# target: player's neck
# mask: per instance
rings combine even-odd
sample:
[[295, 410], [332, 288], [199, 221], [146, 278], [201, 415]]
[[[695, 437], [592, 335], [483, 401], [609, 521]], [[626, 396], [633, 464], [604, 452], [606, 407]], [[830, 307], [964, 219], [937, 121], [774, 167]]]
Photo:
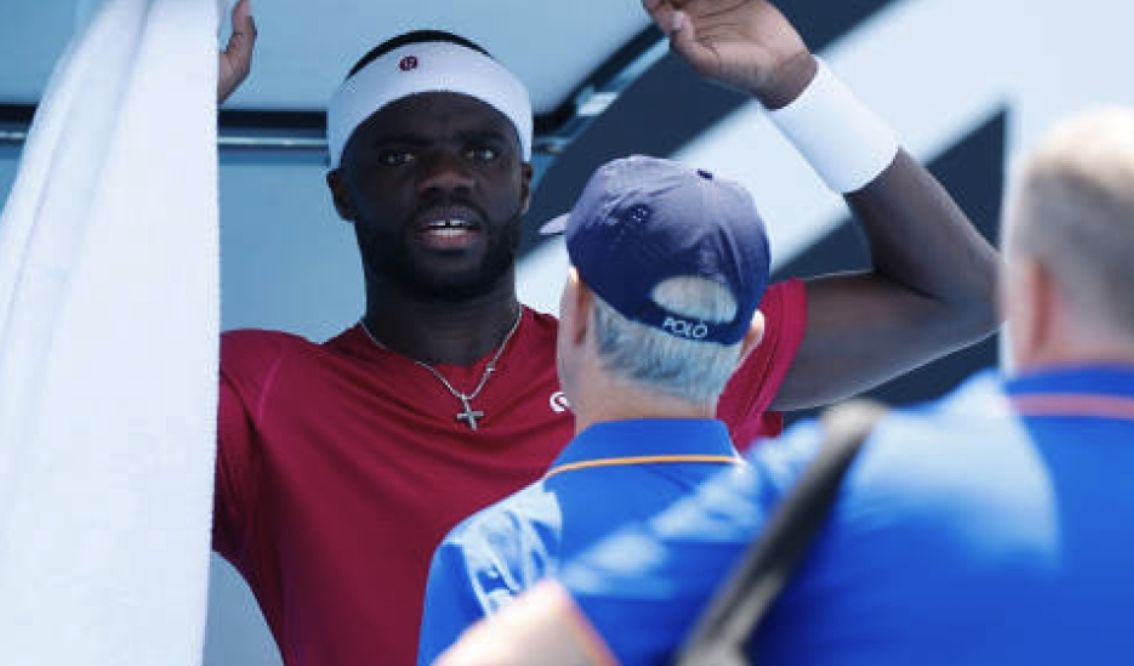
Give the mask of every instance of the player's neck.
[[507, 283], [487, 294], [459, 302], [447, 302], [417, 298], [401, 290], [368, 288], [365, 322], [369, 331], [383, 346], [413, 359], [432, 364], [470, 365], [498, 348], [512, 327], [520, 310], [513, 283]]

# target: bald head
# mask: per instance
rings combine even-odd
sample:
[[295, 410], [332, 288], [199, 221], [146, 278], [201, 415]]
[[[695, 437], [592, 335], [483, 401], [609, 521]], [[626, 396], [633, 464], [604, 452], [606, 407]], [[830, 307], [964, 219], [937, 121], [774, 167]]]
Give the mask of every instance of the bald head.
[[1010, 265], [1032, 261], [1040, 266], [1060, 296], [1059, 307], [1068, 320], [1110, 337], [1129, 340], [1134, 347], [1134, 140], [1134, 109], [1113, 109], [1082, 115], [1058, 127], [1020, 167], [1006, 222], [1005, 249]]

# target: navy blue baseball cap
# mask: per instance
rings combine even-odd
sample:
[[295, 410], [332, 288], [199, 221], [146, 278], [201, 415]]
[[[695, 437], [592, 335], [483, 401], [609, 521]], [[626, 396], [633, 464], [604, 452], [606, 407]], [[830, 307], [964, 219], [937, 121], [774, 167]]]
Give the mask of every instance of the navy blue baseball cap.
[[[749, 193], [739, 185], [670, 160], [634, 156], [610, 161], [597, 170], [570, 212], [549, 222], [540, 230], [546, 234], [565, 233], [569, 258], [588, 287], [623, 316], [681, 338], [731, 345], [743, 340], [768, 283], [770, 255], [764, 224]], [[698, 277], [714, 281], [726, 289], [737, 302], [737, 314], [728, 322], [706, 321], [671, 312], [651, 298], [656, 285], [674, 277]]]

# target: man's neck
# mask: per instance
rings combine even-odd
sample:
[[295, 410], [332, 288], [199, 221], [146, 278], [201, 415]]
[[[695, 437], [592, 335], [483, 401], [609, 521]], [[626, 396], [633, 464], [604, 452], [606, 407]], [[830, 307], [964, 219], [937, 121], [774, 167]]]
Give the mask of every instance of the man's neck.
[[1124, 330], [1116, 330], [1101, 323], [1080, 317], [1077, 324], [1069, 320], [1056, 329], [1056, 334], [1050, 335], [1040, 343], [1015, 349], [1014, 367], [1019, 372], [1033, 371], [1056, 367], [1102, 365], [1134, 365], [1134, 336]]
[[585, 393], [572, 402], [576, 420], [576, 434], [597, 423], [643, 419], [715, 419], [716, 404], [699, 404], [660, 392], [644, 391], [628, 387], [624, 384], [600, 384], [593, 381], [584, 389]]
[[457, 302], [418, 299], [400, 289], [383, 284], [367, 286], [367, 310], [364, 319], [367, 329], [382, 346], [408, 357], [429, 364], [471, 365], [500, 346], [515, 323], [520, 311], [513, 280], [504, 280], [501, 287], [488, 294]]
[[1120, 366], [1134, 368], [1134, 355], [1127, 353], [1108, 353], [1104, 351], [1073, 355], [1063, 354], [1031, 359], [1024, 363], [1013, 366], [1010, 375], [1018, 375], [1043, 372], [1071, 368], [1080, 368], [1096, 366]]

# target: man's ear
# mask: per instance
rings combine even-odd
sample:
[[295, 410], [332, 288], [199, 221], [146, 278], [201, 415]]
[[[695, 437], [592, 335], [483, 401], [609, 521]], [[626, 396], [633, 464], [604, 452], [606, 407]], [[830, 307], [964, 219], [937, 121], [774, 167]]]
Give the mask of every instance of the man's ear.
[[526, 214], [529, 210], [531, 198], [531, 184], [534, 172], [532, 165], [528, 162], [523, 162], [521, 168], [521, 175], [522, 179], [521, 186], [521, 195], [522, 199], [521, 214]]
[[754, 314], [749, 328], [742, 341], [740, 358], [743, 359], [759, 345], [763, 338], [765, 330], [765, 320], [761, 312], [758, 309]]
[[337, 168], [327, 172], [326, 177], [326, 182], [331, 193], [335, 208], [339, 216], [344, 220], [348, 222], [353, 222], [356, 218], [355, 212], [350, 202], [349, 191], [341, 170]]
[[576, 268], [572, 266], [568, 271], [566, 289], [566, 297], [568, 305], [572, 310], [569, 323], [568, 338], [573, 344], [581, 344], [585, 339], [591, 327], [590, 320], [593, 314], [593, 293], [587, 285], [581, 279]]
[[1060, 295], [1050, 269], [1033, 256], [1017, 256], [1006, 270], [1008, 274], [1006, 278], [1007, 282], [1002, 299], [1012, 328], [1011, 340], [1013, 360], [1021, 367], [1028, 367], [1044, 361], [1048, 352], [1052, 346], [1053, 338], [1058, 336], [1058, 325], [1057, 318], [1061, 310]]

